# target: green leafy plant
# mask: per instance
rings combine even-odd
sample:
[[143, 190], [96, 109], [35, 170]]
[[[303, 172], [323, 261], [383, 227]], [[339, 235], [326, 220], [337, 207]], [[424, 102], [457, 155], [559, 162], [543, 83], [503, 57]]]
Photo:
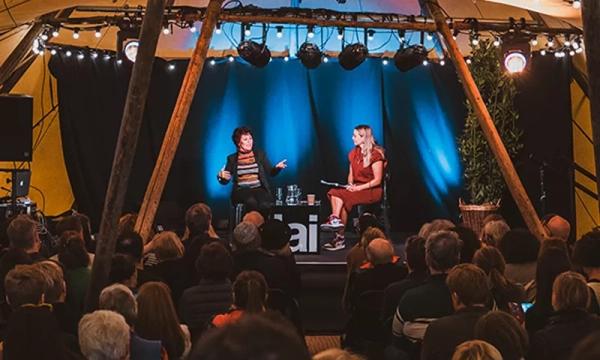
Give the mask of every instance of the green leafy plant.
[[[500, 53], [490, 40], [485, 39], [480, 41], [478, 46], [472, 48], [470, 71], [509, 155], [512, 159], [524, 145], [520, 142], [522, 132], [517, 125], [519, 115], [514, 106], [514, 100], [517, 94], [517, 89], [513, 78], [506, 73], [501, 63]], [[471, 104], [467, 100], [466, 105], [468, 112], [464, 129], [458, 139], [459, 151], [464, 167], [464, 178], [466, 187], [470, 194], [472, 203], [479, 205], [490, 203], [497, 203], [501, 198], [506, 185], [502, 176], [501, 171], [478, 121], [477, 117]]]

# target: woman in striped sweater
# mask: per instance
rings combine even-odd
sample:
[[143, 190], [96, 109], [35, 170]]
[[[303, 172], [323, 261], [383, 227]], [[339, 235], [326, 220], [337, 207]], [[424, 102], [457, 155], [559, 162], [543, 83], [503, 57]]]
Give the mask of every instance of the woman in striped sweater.
[[226, 164], [218, 175], [218, 179], [221, 184], [226, 185], [233, 179], [233, 188], [231, 198], [234, 204], [241, 203], [245, 205], [246, 211], [258, 211], [267, 219], [272, 201], [272, 197], [267, 179], [267, 175], [274, 177], [279, 174], [282, 169], [286, 168], [286, 159], [273, 166], [270, 162], [264, 150], [253, 150], [253, 138], [251, 129], [246, 126], [235, 128], [232, 139], [237, 148], [237, 152], [228, 156]]

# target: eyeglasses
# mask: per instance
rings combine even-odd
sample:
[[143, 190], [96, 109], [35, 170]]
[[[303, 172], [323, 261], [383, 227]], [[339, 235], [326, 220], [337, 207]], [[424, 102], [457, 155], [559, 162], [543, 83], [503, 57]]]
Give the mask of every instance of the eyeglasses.
[[49, 308], [50, 311], [53, 311], [53, 305], [49, 303], [44, 303], [36, 304], [26, 303], [28, 304], [24, 304], [20, 307], [45, 307]]

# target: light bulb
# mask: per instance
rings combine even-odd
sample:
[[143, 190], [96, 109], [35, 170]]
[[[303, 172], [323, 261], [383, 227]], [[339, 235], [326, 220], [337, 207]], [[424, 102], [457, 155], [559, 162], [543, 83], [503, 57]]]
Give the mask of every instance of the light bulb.
[[73, 54], [72, 53], [71, 51], [67, 50], [65, 54], [68, 58], [69, 57]]
[[45, 41], [48, 40], [49, 37], [48, 37], [47, 33], [43, 33], [41, 36], [41, 39]]
[[56, 55], [57, 53], [58, 52], [54, 49], [51, 50], [51, 55]]
[[54, 37], [58, 37], [59, 35], [59, 31], [58, 29], [54, 29], [52, 35]]
[[581, 2], [580, 0], [577, 0], [573, 1], [573, 6], [575, 9], [579, 9], [581, 6]]
[[428, 41], [432, 41], [433, 40], [433, 36], [432, 33], [428, 33], [427, 35], [427, 39]]
[[429, 65], [428, 64], [428, 61], [426, 60], [424, 60], [422, 64], [425, 66]]
[[73, 33], [73, 38], [75, 39], [79, 39], [80, 35], [79, 34], [79, 30], [77, 29], [75, 29]]
[[175, 69], [175, 65], [173, 64], [169, 64], [168, 68], [170, 69], [168, 70], [174, 70]]
[[169, 35], [170, 33], [170, 31], [168, 27], [164, 27], [163, 30], [163, 34], [165, 35]]
[[102, 35], [100, 29], [96, 29], [95, 34], [95, 36], [96, 38], [100, 38]]
[[537, 38], [535, 38], [531, 40], [531, 44], [532, 46], [536, 46], [538, 45], [538, 41]]
[[445, 65], [445, 61], [443, 60], [441, 60], [440, 63], [441, 66], [444, 66]]
[[289, 61], [289, 57], [287, 56], [285, 56], [284, 59], [284, 61], [287, 61], [285, 62]]
[[540, 55], [545, 56], [547, 54], [546, 50], [541, 50], [540, 53]]
[[388, 65], [388, 63], [389, 63], [387, 59], [385, 59], [382, 61], [383, 65]]

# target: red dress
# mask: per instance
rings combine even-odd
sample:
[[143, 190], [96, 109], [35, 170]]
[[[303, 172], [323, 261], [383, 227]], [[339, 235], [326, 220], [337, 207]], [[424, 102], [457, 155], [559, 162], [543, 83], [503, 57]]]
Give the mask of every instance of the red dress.
[[[383, 193], [383, 178], [382, 182], [379, 186], [355, 192], [351, 192], [345, 189], [338, 188], [332, 189], [328, 192], [328, 197], [334, 196], [343, 200], [345, 210], [350, 212], [353, 207], [360, 204], [369, 204], [381, 202]], [[381, 151], [376, 149], [372, 149], [371, 160], [371, 164], [365, 168], [363, 165], [363, 158], [360, 147], [356, 147], [348, 155], [353, 175], [353, 180], [355, 185], [365, 184], [374, 179], [374, 174], [372, 168], [372, 164], [382, 160], [384, 169], [385, 169], [387, 161]]]

